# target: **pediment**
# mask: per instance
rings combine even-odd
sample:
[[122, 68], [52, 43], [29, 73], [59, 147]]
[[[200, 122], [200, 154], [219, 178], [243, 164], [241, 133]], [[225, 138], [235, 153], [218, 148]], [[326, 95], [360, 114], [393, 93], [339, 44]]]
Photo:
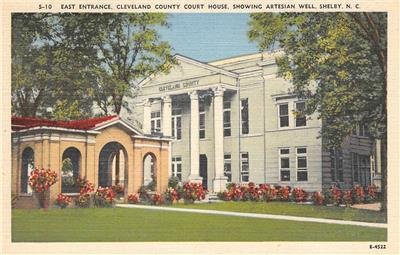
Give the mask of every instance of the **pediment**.
[[142, 91], [142, 95], [151, 94], [168, 90], [181, 89], [196, 86], [200, 86], [211, 83], [215, 83], [223, 79], [228, 80], [235, 80], [238, 76], [236, 73], [225, 70], [218, 67], [214, 66], [179, 55], [175, 55], [177, 62], [168, 73], [160, 73], [150, 76], [139, 84]]

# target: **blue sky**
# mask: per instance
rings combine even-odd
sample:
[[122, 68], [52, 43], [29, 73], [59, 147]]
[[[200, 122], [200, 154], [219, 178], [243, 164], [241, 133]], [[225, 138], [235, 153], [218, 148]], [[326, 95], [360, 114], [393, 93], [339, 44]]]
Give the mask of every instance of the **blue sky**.
[[165, 29], [160, 29], [161, 39], [169, 42], [173, 48], [173, 52], [198, 60], [206, 62], [219, 59], [245, 54], [259, 52], [256, 43], [250, 43], [247, 37], [249, 14], [243, 13], [223, 13], [219, 14], [215, 13], [199, 13], [179, 14], [175, 13], [170, 15], [168, 20], [171, 28]]

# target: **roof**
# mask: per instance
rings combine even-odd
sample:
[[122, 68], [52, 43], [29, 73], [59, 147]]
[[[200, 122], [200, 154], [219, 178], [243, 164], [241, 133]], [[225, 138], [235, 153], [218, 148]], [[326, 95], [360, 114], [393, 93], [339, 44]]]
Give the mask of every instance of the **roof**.
[[37, 127], [53, 127], [69, 129], [80, 130], [89, 130], [94, 128], [106, 122], [120, 119], [116, 114], [111, 116], [105, 116], [101, 117], [70, 121], [58, 121], [29, 117], [21, 117], [13, 116], [11, 122], [13, 131], [17, 131], [30, 128]]

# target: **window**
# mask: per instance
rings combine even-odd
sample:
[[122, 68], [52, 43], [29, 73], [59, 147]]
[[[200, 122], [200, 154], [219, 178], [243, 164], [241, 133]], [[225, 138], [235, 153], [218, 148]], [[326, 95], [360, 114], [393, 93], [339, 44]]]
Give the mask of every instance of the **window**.
[[224, 176], [225, 176], [229, 179], [226, 181], [231, 182], [232, 178], [231, 180], [231, 154], [225, 154], [224, 157]]
[[181, 127], [182, 111], [179, 107], [178, 109], [172, 109], [172, 117], [171, 122], [172, 132], [172, 136], [177, 140], [181, 140]]
[[305, 148], [298, 148], [296, 149], [297, 167], [297, 181], [308, 181], [307, 161], [307, 149]]
[[284, 149], [280, 149], [279, 154], [280, 152], [280, 181], [290, 181], [290, 157], [289, 159], [290, 150], [287, 148], [282, 148]]
[[352, 164], [353, 180], [355, 182], [359, 182], [359, 165], [358, 158], [359, 158], [357, 153], [352, 153]]
[[152, 112], [151, 115], [151, 132], [153, 133], [157, 133], [161, 132], [161, 115], [160, 111], [156, 111], [158, 112]]
[[243, 152], [239, 155], [241, 155], [241, 182], [248, 182], [249, 180], [249, 156], [248, 152]]
[[244, 134], [249, 134], [249, 117], [248, 102], [248, 98], [244, 98], [246, 99], [241, 99], [241, 133]]
[[172, 172], [172, 176], [176, 177], [180, 180], [182, 180], [182, 159], [179, 155], [179, 157], [173, 157], [172, 160], [172, 168], [171, 166]]
[[231, 105], [230, 101], [224, 101], [223, 106], [223, 123], [224, 133], [224, 137], [229, 136], [231, 136]]
[[205, 130], [205, 107], [204, 103], [200, 103], [199, 106], [199, 138], [201, 139], [205, 138], [206, 131]]
[[368, 126], [365, 124], [357, 124], [355, 128], [353, 129], [352, 134], [357, 136], [368, 137], [370, 136], [370, 134], [368, 130]]
[[306, 116], [304, 115], [305, 107], [305, 102], [299, 102], [295, 103], [296, 110], [296, 114], [295, 121], [296, 127], [299, 127], [306, 126]]
[[285, 104], [280, 104], [279, 107], [279, 127], [289, 127], [289, 112], [288, 105], [287, 103]]
[[330, 149], [331, 169], [331, 173], [332, 181], [335, 182], [343, 182], [343, 153], [341, 149]]

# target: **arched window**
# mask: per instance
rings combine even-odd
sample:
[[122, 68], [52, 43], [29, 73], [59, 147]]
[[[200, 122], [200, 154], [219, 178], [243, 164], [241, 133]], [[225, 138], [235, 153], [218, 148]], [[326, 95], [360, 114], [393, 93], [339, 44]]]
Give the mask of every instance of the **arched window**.
[[125, 187], [127, 183], [127, 179], [125, 178], [127, 169], [127, 162], [128, 162], [126, 150], [123, 145], [117, 142], [110, 142], [103, 146], [100, 152], [99, 157], [98, 180], [99, 186], [104, 187], [109, 187], [114, 185], [118, 185], [122, 187]]
[[28, 184], [30, 172], [33, 170], [34, 166], [34, 152], [32, 148], [28, 147], [26, 148], [25, 148], [22, 154], [22, 159], [21, 174], [20, 179], [21, 177], [20, 184], [20, 193], [32, 193], [31, 189]]
[[143, 161], [143, 177], [144, 177], [143, 181], [143, 185], [144, 185], [146, 189], [155, 190], [157, 181], [156, 178], [156, 157], [151, 153], [149, 153], [144, 156]]
[[65, 150], [63, 154], [62, 159], [61, 176], [62, 188], [61, 192], [64, 193], [78, 193], [80, 188], [76, 181], [79, 176], [81, 154], [79, 150], [73, 147], [70, 147]]

